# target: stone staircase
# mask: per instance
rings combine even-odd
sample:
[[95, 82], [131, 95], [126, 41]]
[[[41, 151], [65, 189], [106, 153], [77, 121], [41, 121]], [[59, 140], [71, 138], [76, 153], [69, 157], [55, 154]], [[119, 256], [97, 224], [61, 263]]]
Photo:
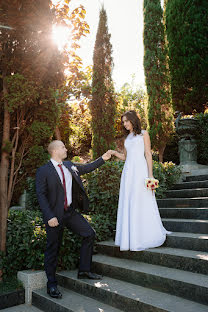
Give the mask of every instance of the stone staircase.
[[118, 311], [135, 312], [160, 312], [164, 311], [179, 312], [208, 312], [208, 306], [208, 192], [208, 175], [202, 176], [190, 176], [182, 183], [175, 185], [173, 189], [167, 192], [167, 199], [157, 200], [164, 226], [173, 233], [167, 237], [166, 243], [162, 247], [147, 250], [142, 252], [120, 252], [118, 247], [114, 246], [114, 241], [101, 242], [97, 246], [98, 254], [93, 256], [93, 271], [104, 275], [103, 280], [99, 281], [83, 280], [77, 280], [77, 271], [65, 271], [57, 274], [58, 281], [63, 295], [63, 300], [54, 300], [47, 295], [45, 289], [33, 291], [33, 306], [43, 311], [66, 312], [114, 312]]

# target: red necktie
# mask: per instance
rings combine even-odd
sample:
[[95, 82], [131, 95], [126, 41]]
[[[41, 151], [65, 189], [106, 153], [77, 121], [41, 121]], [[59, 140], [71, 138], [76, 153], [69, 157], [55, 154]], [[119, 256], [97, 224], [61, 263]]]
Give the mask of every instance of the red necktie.
[[58, 166], [60, 169], [62, 174], [63, 180], [64, 195], [64, 209], [67, 210], [67, 201], [66, 186], [65, 177], [63, 169], [61, 164], [58, 165]]

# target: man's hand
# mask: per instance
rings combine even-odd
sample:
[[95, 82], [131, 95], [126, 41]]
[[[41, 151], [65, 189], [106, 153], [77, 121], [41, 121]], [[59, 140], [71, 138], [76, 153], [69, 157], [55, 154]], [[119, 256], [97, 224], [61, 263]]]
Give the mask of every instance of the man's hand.
[[102, 156], [103, 160], [106, 161], [110, 159], [111, 158], [111, 154], [109, 150], [104, 154]]
[[59, 225], [58, 221], [56, 217], [53, 218], [48, 221], [48, 225], [51, 227], [55, 227]]

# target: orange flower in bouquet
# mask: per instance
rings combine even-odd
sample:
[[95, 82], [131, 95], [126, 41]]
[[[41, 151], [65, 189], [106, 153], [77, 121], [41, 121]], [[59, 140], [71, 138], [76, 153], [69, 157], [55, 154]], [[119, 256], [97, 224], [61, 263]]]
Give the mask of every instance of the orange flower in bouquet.
[[157, 179], [153, 178], [146, 178], [145, 181], [145, 185], [147, 188], [148, 189], [153, 190], [151, 191], [155, 191], [157, 187], [158, 189], [159, 185], [159, 181]]

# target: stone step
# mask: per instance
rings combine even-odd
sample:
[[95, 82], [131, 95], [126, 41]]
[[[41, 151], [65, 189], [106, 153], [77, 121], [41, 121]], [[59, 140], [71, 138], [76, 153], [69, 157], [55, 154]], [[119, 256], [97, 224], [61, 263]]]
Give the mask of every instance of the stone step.
[[191, 176], [187, 176], [185, 180], [186, 182], [195, 181], [203, 181], [208, 180], [208, 175], [207, 174], [205, 175], [199, 175]]
[[175, 232], [180, 232], [197, 233], [208, 234], [208, 220], [204, 220], [188, 219], [176, 219], [162, 218], [162, 221], [165, 228], [170, 231]]
[[172, 186], [174, 187], [170, 188], [176, 190], [182, 189], [186, 189], [199, 188], [208, 188], [208, 180], [204, 180], [206, 181], [202, 181], [188, 182], [178, 183]]
[[127, 282], [154, 289], [187, 299], [195, 301], [204, 304], [208, 304], [208, 276], [201, 274], [189, 272], [157, 265], [148, 264], [127, 259], [120, 259], [104, 255], [95, 255], [93, 259], [93, 268], [97, 273], [105, 275], [115, 279], [123, 280]]
[[158, 207], [161, 208], [165, 208], [169, 207], [172, 208], [189, 208], [193, 207], [200, 208], [207, 208], [208, 206], [208, 197], [202, 197], [200, 198], [175, 198], [161, 199], [157, 199]]
[[198, 219], [207, 220], [208, 218], [208, 208], [160, 208], [159, 210], [161, 218], [167, 218], [192, 219]]
[[[130, 283], [125, 281], [119, 280], [106, 276], [104, 276], [102, 281], [84, 280], [77, 280], [77, 271], [65, 271], [57, 274], [58, 283], [66, 287], [87, 296], [95, 298], [123, 311], [128, 312], [163, 312], [167, 311], [172, 312], [204, 312], [208, 309], [206, 305], [187, 300], [173, 295], [167, 294], [141, 286]], [[107, 309], [102, 312], [109, 312]], [[100, 312], [103, 310], [98, 310], [96, 311]]]
[[124, 251], [120, 251], [119, 247], [114, 245], [114, 241], [108, 241], [102, 242], [97, 244], [97, 251], [102, 254], [108, 255], [108, 256], [128, 259], [148, 263], [177, 269], [203, 274], [208, 274], [208, 252], [200, 252], [196, 251], [173, 248], [163, 247], [148, 249], [144, 251], [138, 252]]
[[[196, 233], [180, 232], [176, 232], [172, 231], [172, 233], [166, 236], [166, 240], [163, 245], [165, 247], [175, 248], [182, 249], [200, 251], [208, 252], [208, 234]], [[114, 236], [114, 242], [115, 240], [115, 234]]]
[[14, 306], [9, 308], [3, 309], [0, 311], [7, 312], [39, 312], [43, 311], [33, 306], [25, 304], [20, 304], [22, 305]]
[[166, 191], [165, 195], [166, 195], [167, 198], [189, 198], [198, 197], [202, 198], [204, 197], [208, 198], [208, 188], [196, 188], [194, 189], [188, 189], [172, 190]]
[[208, 235], [203, 234], [191, 233], [178, 232], [174, 232], [166, 236], [168, 237], [166, 239], [166, 240], [163, 246], [174, 248], [185, 249], [189, 250], [202, 251], [207, 252], [208, 250]]
[[101, 311], [112, 312], [120, 312], [122, 311], [109, 305], [83, 295], [77, 293], [71, 290], [66, 289], [61, 287], [59, 288], [63, 295], [61, 300], [52, 298], [46, 293], [46, 288], [33, 291], [32, 298], [32, 304], [37, 307], [43, 311], [65, 312], [97, 312]]

